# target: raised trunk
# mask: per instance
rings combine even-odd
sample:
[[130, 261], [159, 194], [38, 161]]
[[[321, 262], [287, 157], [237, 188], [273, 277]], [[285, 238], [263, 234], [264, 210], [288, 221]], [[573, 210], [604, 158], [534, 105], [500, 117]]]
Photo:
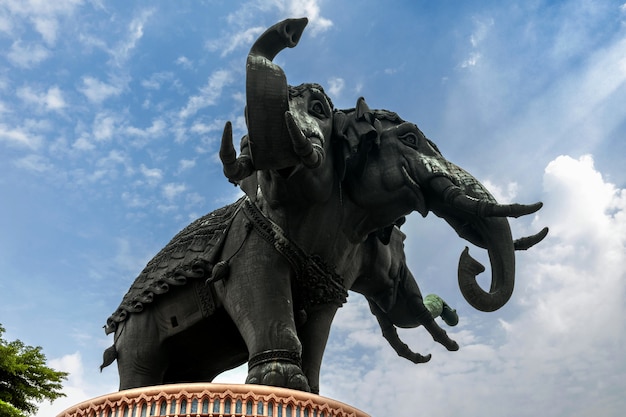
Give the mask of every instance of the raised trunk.
[[283, 70], [272, 61], [276, 54], [286, 47], [293, 47], [297, 44], [308, 21], [305, 17], [301, 19], [287, 19], [271, 27], [259, 37], [251, 49], [247, 60], [246, 73], [246, 90], [247, 100], [246, 117], [248, 130], [250, 151], [254, 167], [259, 170], [266, 169], [279, 169], [296, 165], [299, 161], [299, 157], [293, 151], [291, 138], [285, 122], [285, 114], [289, 109], [289, 98], [288, 85]]

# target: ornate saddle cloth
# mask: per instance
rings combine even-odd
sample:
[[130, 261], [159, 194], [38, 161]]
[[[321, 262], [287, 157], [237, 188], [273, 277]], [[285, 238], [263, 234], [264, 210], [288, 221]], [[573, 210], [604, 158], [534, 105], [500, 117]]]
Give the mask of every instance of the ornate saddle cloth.
[[[214, 211], [194, 221], [179, 233], [150, 261], [133, 283], [117, 309], [107, 320], [104, 331], [109, 334], [115, 331], [120, 323], [126, 320], [130, 313], [140, 313], [146, 304], [153, 303], [155, 296], [169, 292], [171, 286], [183, 286], [191, 280], [202, 280], [210, 277], [216, 258], [220, 253], [225, 237], [235, 215], [243, 203], [244, 197], [236, 202]], [[202, 303], [203, 315], [210, 315], [215, 309], [214, 299], [208, 294], [199, 294]], [[204, 285], [196, 285], [197, 289]]]

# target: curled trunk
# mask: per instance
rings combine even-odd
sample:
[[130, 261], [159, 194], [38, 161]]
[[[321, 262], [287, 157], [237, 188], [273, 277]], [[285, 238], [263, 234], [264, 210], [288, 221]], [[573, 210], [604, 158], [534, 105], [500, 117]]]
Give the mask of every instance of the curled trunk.
[[476, 276], [485, 270], [484, 266], [470, 256], [468, 247], [463, 251], [459, 260], [458, 271], [458, 279], [461, 292], [470, 305], [481, 311], [489, 312], [497, 310], [507, 303], [513, 292], [515, 280], [515, 261], [514, 246], [507, 218], [487, 218], [479, 220], [479, 230], [488, 251], [492, 274], [490, 287], [487, 292], [477, 283]]

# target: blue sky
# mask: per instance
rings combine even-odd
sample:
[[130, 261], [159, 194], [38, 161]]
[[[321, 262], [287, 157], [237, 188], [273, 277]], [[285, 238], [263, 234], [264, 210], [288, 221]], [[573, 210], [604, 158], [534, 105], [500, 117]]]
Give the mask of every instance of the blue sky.
[[[358, 1], [166, 1], [0, 0], [0, 321], [6, 329], [6, 338], [42, 346], [52, 366], [72, 372], [64, 388], [69, 397], [40, 407], [39, 417], [54, 415], [70, 405], [118, 389], [115, 365], [98, 373], [102, 350], [113, 342], [101, 328], [143, 266], [177, 231], [199, 216], [234, 200], [239, 192], [222, 175], [216, 149], [224, 123], [231, 119], [236, 139], [244, 135], [245, 58], [253, 41], [265, 28], [287, 17], [309, 16], [310, 22], [299, 45], [277, 56], [290, 84], [317, 82], [324, 86], [338, 108], [352, 107], [361, 95], [372, 108], [387, 108], [418, 124], [448, 158], [478, 177], [502, 202], [545, 202], [538, 215], [511, 221], [513, 233], [521, 237], [549, 225], [551, 234], [540, 246], [518, 255], [516, 290], [508, 305], [494, 313], [475, 312], [462, 298], [456, 284], [456, 263], [465, 243], [437, 217], [412, 215], [404, 227], [408, 262], [424, 293], [436, 292], [459, 310], [460, 324], [448, 331], [462, 347], [453, 353], [434, 343], [421, 328], [400, 332], [411, 347], [434, 356], [430, 363], [416, 366], [396, 356], [383, 338], [362, 297], [353, 293], [336, 318], [322, 369], [321, 394], [352, 404], [376, 417], [392, 404], [399, 416], [425, 415], [508, 416], [588, 416], [621, 416], [626, 405], [625, 314], [626, 271], [626, 4], [621, 1]], [[219, 380], [242, 384], [246, 372], [237, 369]]]

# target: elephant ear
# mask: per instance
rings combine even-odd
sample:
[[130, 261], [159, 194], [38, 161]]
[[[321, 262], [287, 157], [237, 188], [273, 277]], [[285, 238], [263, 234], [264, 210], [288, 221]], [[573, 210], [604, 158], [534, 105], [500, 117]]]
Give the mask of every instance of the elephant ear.
[[347, 123], [347, 115], [342, 111], [335, 111], [333, 115], [333, 147], [335, 155], [334, 159], [335, 163], [335, 169], [341, 182], [345, 178], [347, 161], [349, 159], [351, 152], [347, 137], [344, 133], [345, 127]]
[[406, 221], [406, 217], [403, 216], [398, 219], [392, 224], [375, 232], [374, 232], [382, 244], [387, 245], [390, 243], [391, 238], [394, 228], [400, 228]]
[[334, 121], [333, 125], [337, 156], [336, 165], [340, 180], [343, 180], [346, 175], [352, 175], [358, 178], [361, 176], [366, 166], [368, 155], [373, 146], [379, 142], [379, 135], [376, 125], [377, 120], [367, 105], [362, 97], [357, 101], [357, 108], [344, 111], [336, 111], [334, 115]]

